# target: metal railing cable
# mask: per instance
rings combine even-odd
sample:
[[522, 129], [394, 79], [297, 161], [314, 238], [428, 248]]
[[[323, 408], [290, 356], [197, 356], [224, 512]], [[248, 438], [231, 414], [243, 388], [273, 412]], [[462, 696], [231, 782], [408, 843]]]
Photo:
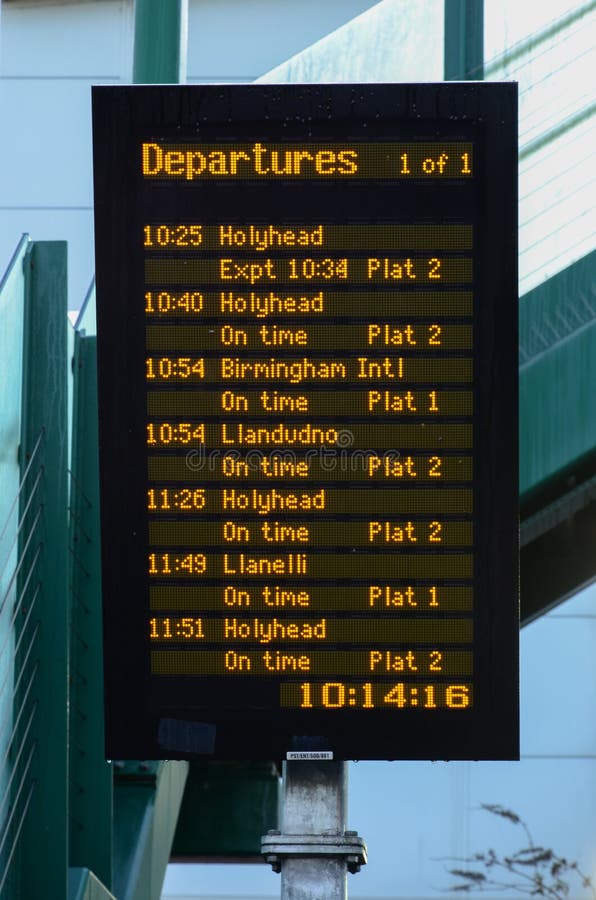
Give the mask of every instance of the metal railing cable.
[[[26, 560], [26, 554], [29, 550], [32, 542], [36, 537], [35, 532], [32, 528], [24, 544], [23, 551], [19, 554], [19, 558], [17, 564], [14, 569], [4, 595], [0, 604], [0, 613], [3, 611], [4, 607], [19, 576], [22, 568]], [[35, 516], [34, 527], [36, 527], [40, 520], [43, 508], [40, 504]], [[40, 541], [38, 547], [41, 548], [42, 542]]]
[[[23, 643], [23, 639], [26, 632], [25, 630], [34, 611], [34, 603], [37, 598], [39, 592], [39, 588], [33, 597], [33, 601], [23, 624], [23, 628], [16, 642], [10, 657], [10, 662], [15, 663]], [[14, 670], [7, 667], [0, 688], [0, 697], [2, 697], [6, 686], [9, 682], [9, 675], [13, 675], [15, 686], [19, 678], [19, 673], [15, 665]], [[37, 636], [39, 628], [39, 623], [35, 628], [32, 636], [29, 640], [29, 646], [25, 652], [24, 660], [27, 660], [33, 646], [34, 640]], [[2, 727], [4, 724], [4, 718], [0, 726], [0, 733], [2, 733]], [[20, 669], [24, 664], [21, 660]]]
[[37, 745], [36, 728], [39, 706], [37, 694], [40, 672], [40, 634], [42, 628], [40, 602], [43, 580], [43, 556], [45, 524], [43, 491], [44, 477], [44, 440], [45, 428], [41, 428], [32, 448], [4, 522], [0, 524], [0, 541], [4, 542], [0, 571], [0, 738], [0, 899], [11, 900], [19, 896], [19, 846], [36, 787], [34, 772]]
[[12, 805], [3, 830], [0, 834], [0, 858], [4, 852], [6, 843], [10, 838], [10, 830], [17, 813], [19, 801], [29, 773], [35, 749], [35, 744], [33, 743], [30, 749], [28, 759], [22, 768], [18, 785], [12, 795]]
[[[19, 765], [22, 754], [25, 747], [26, 741], [32, 726], [36, 711], [36, 707], [32, 707], [29, 717], [23, 731], [24, 738], [21, 743], [13, 759], [13, 765], [9, 780], [7, 783], [7, 788], [0, 804], [0, 821], [4, 821], [5, 809], [6, 804], [10, 801], [14, 809], [14, 801], [12, 791], [12, 785], [19, 770]], [[27, 761], [24, 766], [27, 771], [29, 770], [33, 756], [36, 747], [36, 743], [32, 741]]]
[[[582, 20], [596, 8], [594, 0], [590, 1], [572, 11], [550, 21], [529, 35], [524, 37], [504, 50], [484, 62], [484, 68], [485, 78], [494, 77], [495, 72], [500, 69], [506, 68], [519, 57], [531, 56], [538, 59], [542, 52], [536, 49], [545, 44], [549, 45], [543, 52], [548, 52], [550, 47], [559, 43], [555, 40], [555, 36], [571, 29], [577, 24], [581, 28], [586, 26]], [[479, 68], [474, 74], [479, 74]]]
[[[13, 517], [16, 507], [26, 490], [29, 495], [25, 506], [22, 511], [10, 545], [7, 551], [5, 551], [5, 559], [0, 572], [0, 578], [1, 580], [10, 561], [24, 526], [29, 511], [41, 482], [44, 470], [41, 464], [37, 472], [35, 480], [31, 486], [27, 485], [27, 478], [34, 460], [34, 455], [32, 455], [26, 474], [22, 479], [8, 513], [0, 535], [0, 540], [2, 540]], [[34, 454], [38, 452], [37, 449], [40, 445], [42, 434], [40, 434]], [[3, 605], [0, 601], [0, 613]]]
[[[30, 694], [38, 671], [38, 667], [35, 663], [32, 668], [32, 671], [15, 715], [7, 746], [2, 759], [2, 766], [6, 763], [9, 757], [14, 751], [13, 745]], [[26, 656], [15, 684], [15, 695], [20, 686], [32, 649], [31, 643], [26, 652]], [[5, 715], [2, 724], [2, 730], [8, 733], [8, 729], [10, 725]]]
[[0, 873], [0, 897], [1, 897], [8, 878], [11, 872], [12, 863], [16, 850], [18, 846], [21, 833], [28, 811], [35, 787], [35, 782], [32, 782], [25, 802], [23, 806], [19, 820], [13, 833], [12, 843], [9, 849], [7, 858]]
[[[13, 606], [12, 616], [10, 618], [10, 628], [6, 628], [0, 650], [0, 658], [2, 658], [6, 650], [7, 645], [11, 638], [12, 632], [19, 614], [23, 609], [24, 604], [23, 600], [25, 596], [31, 580], [35, 572], [36, 565], [43, 545], [39, 544], [35, 550], [35, 554], [26, 577], [25, 583], [16, 603]], [[26, 627], [32, 612], [36, 597], [39, 590], [39, 584], [34, 595], [30, 602], [29, 609], [26, 615], [26, 621], [22, 624]], [[6, 592], [5, 597], [0, 605], [0, 614], [8, 596]], [[0, 696], [2, 692], [2, 687], [0, 684]]]
[[45, 434], [45, 429], [42, 427], [35, 444], [31, 452], [30, 458], [26, 468], [21, 477], [19, 486], [8, 513], [0, 534], [0, 540], [2, 540], [16, 506], [19, 500], [29, 473], [40, 449], [42, 440]]

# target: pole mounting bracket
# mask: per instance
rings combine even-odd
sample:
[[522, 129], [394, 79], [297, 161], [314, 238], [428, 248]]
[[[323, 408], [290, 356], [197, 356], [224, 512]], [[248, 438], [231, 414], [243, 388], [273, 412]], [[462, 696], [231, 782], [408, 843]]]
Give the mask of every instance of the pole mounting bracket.
[[275, 830], [271, 830], [262, 838], [261, 847], [261, 852], [266, 862], [270, 864], [274, 872], [280, 872], [283, 859], [290, 857], [326, 857], [332, 859], [345, 859], [349, 873], [357, 873], [367, 861], [367, 849], [364, 839], [354, 831], [346, 831], [342, 833], [312, 834], [284, 834]]

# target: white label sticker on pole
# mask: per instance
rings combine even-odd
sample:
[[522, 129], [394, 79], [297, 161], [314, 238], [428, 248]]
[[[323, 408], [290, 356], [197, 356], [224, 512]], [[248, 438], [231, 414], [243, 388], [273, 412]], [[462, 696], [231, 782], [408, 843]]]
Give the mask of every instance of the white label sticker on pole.
[[333, 760], [333, 751], [288, 751], [286, 755], [286, 759], [291, 761], [312, 760]]

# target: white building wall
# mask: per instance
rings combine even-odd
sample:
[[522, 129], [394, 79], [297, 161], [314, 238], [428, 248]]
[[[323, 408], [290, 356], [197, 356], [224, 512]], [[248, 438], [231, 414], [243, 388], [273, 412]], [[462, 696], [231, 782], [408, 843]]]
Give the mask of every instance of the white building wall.
[[[21, 234], [27, 231], [34, 240], [68, 240], [69, 308], [79, 309], [93, 276], [93, 204], [91, 114], [91, 85], [96, 84], [131, 83], [134, 31], [133, 0], [3, 0], [0, 39], [0, 269], [4, 271]], [[304, 0], [284, 4], [274, 0], [189, 0], [188, 83], [250, 81], [373, 5], [373, 0]]]
[[189, 33], [187, 83], [232, 82], [249, 82], [303, 50], [375, 4], [377, 0], [300, 0], [296, 2], [281, 2], [272, 0], [190, 0], [189, 13]]
[[28, 232], [33, 240], [67, 240], [69, 307], [79, 306], [93, 276], [93, 197], [90, 88], [93, 83], [115, 83], [129, 80], [131, 75], [132, 5], [128, 0], [97, 0], [83, 3], [33, 2], [4, 2], [0, 38], [0, 112], [2, 124], [2, 139], [0, 143], [0, 269], [4, 268], [21, 233]]
[[578, 3], [573, 0], [546, 0], [540, 3], [520, 4], [518, 0], [486, 0], [485, 37], [486, 79], [518, 81], [520, 105], [520, 157], [519, 180], [520, 204], [520, 296], [596, 249], [596, 176], [593, 163], [596, 128], [596, 4], [590, 0]]
[[444, 66], [444, 0], [416, 0], [415, 4], [407, 0], [383, 0], [344, 26], [331, 33], [268, 72], [258, 80], [262, 82], [302, 83], [369, 82], [430, 82], [443, 80]]

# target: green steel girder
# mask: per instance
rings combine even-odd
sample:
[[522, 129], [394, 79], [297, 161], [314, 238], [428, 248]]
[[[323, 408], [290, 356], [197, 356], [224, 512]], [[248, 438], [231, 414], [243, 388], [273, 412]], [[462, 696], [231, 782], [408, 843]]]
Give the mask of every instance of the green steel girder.
[[444, 0], [444, 80], [482, 80], [484, 76], [484, 0]]
[[77, 331], [75, 335], [73, 365], [73, 415], [70, 498], [70, 583], [71, 593], [70, 664], [70, 818], [69, 861], [71, 866], [89, 868], [108, 889], [112, 884], [112, 770], [104, 755], [102, 630], [99, 495], [96, 347], [96, 338]]
[[114, 896], [95, 876], [89, 869], [82, 867], [70, 867], [68, 871], [68, 900], [117, 900]]
[[596, 578], [596, 358], [596, 254], [595, 250], [520, 299], [520, 408], [521, 618], [524, 625]]
[[[526, 510], [532, 510], [553, 480], [577, 466], [596, 449], [596, 422], [594, 392], [596, 381], [596, 250], [522, 297], [520, 303], [520, 486], [523, 518]], [[559, 494], [568, 488], [563, 484]]]
[[[27, 571], [32, 571], [38, 588], [32, 620], [25, 615], [17, 624], [23, 647], [14, 668], [22, 666], [29, 688], [18, 691], [15, 700], [15, 718], [23, 711], [22, 723], [31, 718], [32, 763], [25, 776], [32, 789], [30, 811], [24, 817], [20, 841], [21, 856], [19, 897], [61, 900], [66, 896], [68, 860], [68, 734], [68, 583], [67, 480], [68, 458], [67, 373], [67, 331], [66, 244], [62, 242], [33, 242], [25, 258], [25, 311], [20, 464], [23, 473], [39, 446], [39, 488], [27, 488], [21, 495], [23, 582]], [[27, 536], [34, 532], [39, 554], [32, 560], [33, 546], [27, 547]]]
[[186, 79], [186, 53], [188, 0], [135, 0], [134, 56], [133, 65], [133, 83], [140, 84], [179, 83]]
[[171, 854], [173, 861], [199, 860], [213, 860], [248, 862], [261, 860], [260, 839], [269, 830], [278, 826], [279, 773], [274, 763], [213, 763], [192, 761], [190, 768]]
[[[520, 302], [520, 503], [521, 527], [520, 579], [521, 623], [526, 624], [596, 578], [596, 419], [593, 393], [596, 382], [596, 253], [592, 253], [524, 296]], [[482, 79], [484, 75], [483, 46], [483, 0], [444, 0], [444, 71], [446, 80]], [[585, 5], [556, 24], [562, 28], [586, 13]], [[524, 152], [534, 152], [537, 144]]]
[[159, 900], [163, 879], [168, 862], [188, 770], [187, 762], [154, 762], [129, 761], [114, 763], [114, 874], [113, 891], [119, 900]]
[[[592, 478], [578, 489], [544, 511], [541, 516], [550, 524], [533, 540], [522, 545], [520, 561], [521, 624], [527, 624], [592, 582], [596, 577], [596, 562], [594, 549], [596, 545], [596, 478]], [[525, 525], [522, 521], [522, 542]]]

